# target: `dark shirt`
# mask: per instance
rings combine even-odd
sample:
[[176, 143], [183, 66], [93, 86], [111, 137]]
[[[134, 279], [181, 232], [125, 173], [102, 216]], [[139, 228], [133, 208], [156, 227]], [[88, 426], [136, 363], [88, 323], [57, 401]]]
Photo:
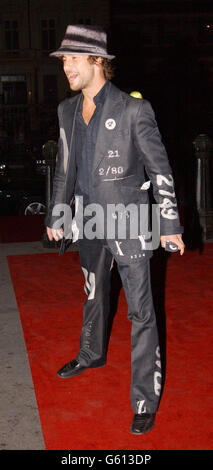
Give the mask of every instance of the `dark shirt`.
[[75, 128], [75, 148], [76, 164], [77, 174], [75, 188], [75, 195], [83, 196], [83, 205], [89, 204], [92, 200], [92, 188], [91, 183], [92, 167], [97, 137], [98, 127], [104, 102], [108, 91], [109, 81], [107, 80], [103, 87], [93, 99], [96, 106], [94, 113], [91, 118], [88, 125], [85, 122], [82, 116], [83, 98], [83, 94], [82, 94], [78, 112], [77, 112]]

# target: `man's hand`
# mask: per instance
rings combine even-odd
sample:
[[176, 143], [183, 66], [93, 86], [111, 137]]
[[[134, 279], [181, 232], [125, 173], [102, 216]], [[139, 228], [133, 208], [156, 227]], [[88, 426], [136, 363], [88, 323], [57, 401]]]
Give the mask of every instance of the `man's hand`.
[[54, 239], [56, 241], [58, 241], [63, 238], [63, 230], [62, 228], [55, 230], [57, 229], [51, 229], [53, 228], [46, 227], [47, 234], [50, 241], [52, 241]]
[[160, 237], [161, 243], [161, 245], [164, 249], [165, 247], [165, 242], [167, 241], [171, 241], [171, 242], [176, 244], [177, 245], [179, 250], [180, 250], [180, 255], [183, 255], [185, 247], [185, 246], [182, 239], [182, 235], [180, 234], [175, 234], [171, 235], [165, 235]]

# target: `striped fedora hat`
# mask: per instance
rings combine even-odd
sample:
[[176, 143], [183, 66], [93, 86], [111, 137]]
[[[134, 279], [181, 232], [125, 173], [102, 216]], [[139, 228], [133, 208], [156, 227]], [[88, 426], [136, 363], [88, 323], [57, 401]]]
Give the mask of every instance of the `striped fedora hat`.
[[60, 57], [60, 56], [69, 54], [76, 55], [88, 55], [99, 56], [110, 59], [112, 59], [116, 56], [110, 55], [107, 52], [107, 37], [105, 32], [102, 28], [97, 26], [83, 25], [68, 25], [66, 31], [65, 36], [58, 50], [50, 54], [50, 56]]

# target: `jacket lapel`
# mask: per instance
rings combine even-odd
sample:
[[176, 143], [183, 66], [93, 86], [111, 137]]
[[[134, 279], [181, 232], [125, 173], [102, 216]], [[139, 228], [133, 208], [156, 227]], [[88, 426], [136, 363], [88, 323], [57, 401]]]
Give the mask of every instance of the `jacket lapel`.
[[[123, 98], [122, 93], [117, 87], [110, 83], [109, 91], [104, 104], [98, 129], [97, 140], [95, 149], [95, 153], [93, 163], [93, 174], [103, 158], [106, 154], [106, 151], [113, 148], [113, 142], [115, 138], [120, 127], [120, 122], [125, 102]], [[97, 184], [94, 182], [95, 186]]]
[[75, 127], [75, 123], [76, 115], [80, 102], [81, 96], [81, 94], [78, 94], [73, 100], [73, 98], [68, 101], [65, 108], [64, 107], [63, 116], [63, 127], [66, 137], [67, 148], [68, 152], [65, 152], [64, 159], [65, 157], [64, 165], [64, 169], [66, 173], [68, 165], [69, 163], [69, 166], [71, 162], [75, 163], [75, 154], [73, 144], [73, 139]]

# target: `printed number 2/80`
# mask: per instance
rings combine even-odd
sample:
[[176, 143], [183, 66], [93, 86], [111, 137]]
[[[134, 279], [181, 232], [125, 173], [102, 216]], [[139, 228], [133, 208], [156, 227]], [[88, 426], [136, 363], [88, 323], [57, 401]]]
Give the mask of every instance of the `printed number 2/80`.
[[101, 168], [99, 170], [99, 174], [100, 176], [104, 175], [113, 174], [113, 175], [118, 174], [122, 174], [123, 172], [123, 167], [121, 166], [117, 167], [113, 167], [109, 166], [107, 169]]

